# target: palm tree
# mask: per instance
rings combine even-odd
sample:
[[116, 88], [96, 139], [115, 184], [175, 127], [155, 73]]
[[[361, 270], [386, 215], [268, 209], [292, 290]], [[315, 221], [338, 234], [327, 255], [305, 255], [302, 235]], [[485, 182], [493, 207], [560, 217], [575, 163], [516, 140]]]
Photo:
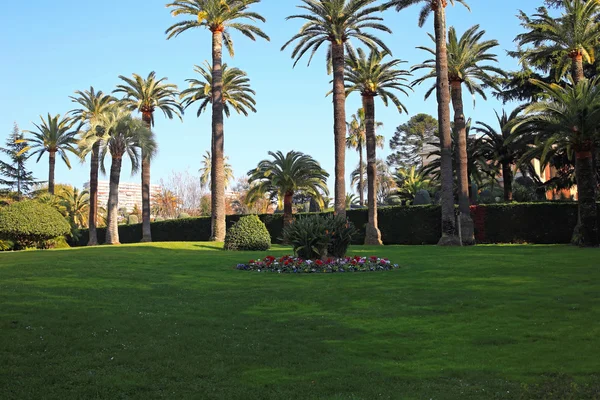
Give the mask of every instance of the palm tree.
[[[229, 68], [225, 62], [222, 68], [223, 86], [222, 90], [223, 108], [225, 115], [230, 117], [230, 107], [239, 114], [249, 116], [249, 111], [256, 113], [256, 102], [254, 99], [255, 91], [251, 89], [250, 81], [245, 72], [237, 68]], [[212, 73], [209, 62], [205, 60], [205, 68], [195, 65], [195, 71], [202, 76], [203, 80], [193, 79], [186, 79], [190, 84], [189, 88], [181, 92], [180, 96], [182, 100], [185, 109], [197, 101], [201, 101], [197, 114], [198, 118], [206, 109], [208, 104], [212, 102]]]
[[347, 210], [348, 209], [349, 209], [353, 206], [362, 206], [362, 204], [360, 204], [359, 200], [355, 194], [351, 193], [347, 193], [346, 196], [345, 202]]
[[[430, 14], [434, 13], [434, 23], [436, 50], [436, 91], [438, 107], [438, 119], [440, 136], [441, 158], [441, 181], [442, 203], [442, 236], [438, 245], [460, 245], [460, 240], [458, 239], [454, 211], [453, 181], [452, 166], [452, 138], [450, 118], [450, 95], [448, 75], [448, 57], [446, 39], [446, 19], [445, 10], [448, 0], [389, 0], [381, 8], [395, 7], [398, 12], [415, 4], [424, 4], [419, 16], [419, 26], [422, 27]], [[455, 2], [462, 4], [468, 8], [465, 0], [449, 0], [453, 6]]]
[[385, 106], [391, 101], [399, 112], [407, 112], [406, 108], [399, 100], [394, 91], [399, 91], [407, 95], [406, 88], [410, 88], [406, 83], [406, 76], [410, 75], [409, 71], [398, 69], [398, 65], [403, 61], [396, 59], [384, 61], [387, 54], [372, 50], [368, 56], [362, 49], [358, 49], [357, 54], [350, 50], [345, 69], [346, 89], [348, 93], [356, 91], [360, 92], [365, 113], [365, 122], [367, 157], [367, 181], [368, 221], [366, 228], [365, 245], [382, 245], [381, 234], [378, 228], [377, 213], [377, 185], [375, 118], [375, 97], [377, 96], [381, 98]]
[[394, 175], [398, 189], [397, 190], [397, 195], [401, 198], [410, 200], [414, 200], [418, 192], [422, 190], [427, 190], [432, 186], [431, 181], [422, 171], [419, 171], [414, 165], [409, 169], [404, 169], [402, 168], [397, 170]]
[[520, 56], [522, 61], [527, 61], [546, 71], [553, 69], [555, 73], [555, 79], [559, 80], [564, 77], [570, 67], [572, 80], [577, 83], [584, 78], [584, 62], [590, 64], [595, 61], [595, 55], [600, 37], [600, 25], [598, 18], [600, 11], [600, 3], [596, 1], [572, 0], [563, 0], [564, 13], [558, 18], [550, 16], [545, 8], [539, 8], [537, 13], [531, 18], [521, 11], [519, 17], [522, 21], [522, 26], [530, 31], [519, 35], [515, 38], [519, 46], [531, 45], [530, 49], [520, 52], [511, 53]]
[[[123, 93], [124, 97], [120, 102], [131, 110], [138, 110], [142, 115], [142, 119], [150, 130], [154, 125], [154, 113], [156, 109], [161, 110], [167, 118], [172, 119], [175, 115], [181, 119], [181, 114], [183, 110], [177, 99], [178, 93], [177, 85], [166, 83], [167, 78], [157, 79], [155, 71], [151, 71], [146, 79], [137, 74], [133, 74], [133, 78], [129, 78], [122, 76], [118, 77], [126, 83], [117, 86], [117, 89], [112, 93]], [[150, 204], [150, 156], [145, 154], [142, 147], [141, 164], [142, 208], [142, 242], [152, 242], [151, 234], [150, 217], [151, 213]]]
[[224, 165], [223, 86], [222, 49], [223, 43], [233, 58], [233, 44], [230, 34], [230, 30], [236, 30], [253, 41], [258, 37], [269, 40], [268, 36], [255, 25], [240, 22], [244, 20], [252, 22], [265, 22], [265, 18], [257, 13], [249, 11], [250, 6], [260, 2], [260, 0], [176, 0], [166, 6], [172, 8], [172, 16], [186, 15], [190, 18], [170, 26], [166, 32], [168, 40], [188, 30], [198, 28], [208, 28], [212, 34], [212, 134], [211, 149], [213, 170], [211, 174], [211, 200], [212, 238], [217, 241], [223, 241], [226, 233], [225, 182]]
[[265, 194], [269, 194], [271, 198], [283, 203], [283, 214], [284, 226], [290, 225], [293, 217], [292, 201], [295, 193], [303, 193], [312, 197], [322, 208], [324, 204], [323, 195], [329, 194], [326, 182], [329, 175], [318, 162], [308, 155], [295, 151], [291, 151], [284, 155], [281, 151], [267, 153], [274, 159], [260, 161], [257, 168], [248, 172], [250, 187], [246, 198], [249, 203], [264, 198]]
[[[206, 151], [204, 155], [203, 154], [202, 166], [199, 170], [200, 174], [200, 183], [202, 188], [211, 187], [211, 163], [212, 159], [210, 151]], [[228, 158], [226, 155], [224, 158], [225, 187], [228, 187], [230, 182], [234, 179], [234, 174], [231, 165], [227, 162]]]
[[[538, 81], [534, 82], [542, 89], [547, 100], [533, 103], [525, 108], [524, 113], [526, 117], [522, 122], [513, 126], [513, 131], [526, 124], [530, 133], [536, 137], [536, 147], [541, 148], [541, 164], [557, 153], [566, 150], [571, 160], [575, 158], [576, 180], [577, 180], [580, 229], [576, 229], [574, 236], [574, 242], [582, 246], [598, 246], [597, 209], [596, 203], [597, 193], [597, 181], [593, 159], [594, 145], [598, 138], [597, 128], [600, 124], [600, 76], [590, 81], [583, 79], [576, 84], [570, 79], [572, 86], [562, 87], [557, 84], [548, 84]], [[534, 147], [531, 151], [538, 150]]]
[[41, 125], [33, 123], [38, 131], [25, 131], [32, 135], [28, 138], [15, 141], [28, 144], [18, 153], [21, 154], [33, 149], [31, 156], [38, 154], [37, 163], [46, 152], [49, 154], [49, 169], [48, 192], [53, 195], [55, 186], [55, 174], [56, 154], [58, 153], [68, 168], [71, 169], [71, 165], [66, 152], [68, 151], [74, 154], [78, 155], [78, 151], [76, 146], [78, 142], [77, 137], [78, 129], [73, 127], [75, 122], [72, 118], [66, 117], [62, 117], [58, 114], [53, 117], [49, 113], [46, 120], [40, 115]]
[[[351, 116], [351, 121], [347, 125], [348, 135], [346, 138], [346, 147], [350, 149], [355, 149], [359, 155], [359, 165], [364, 165], [363, 152], [366, 142], [366, 128], [364, 108], [360, 108], [357, 112]], [[364, 206], [364, 182], [362, 174], [361, 174], [358, 187], [359, 199], [359, 204]], [[383, 135], [376, 135], [376, 146], [380, 148], [384, 147], [385, 139]], [[382, 122], [375, 121], [375, 126], [376, 128], [384, 126]]]
[[[470, 215], [469, 182], [467, 168], [467, 148], [466, 119], [464, 113], [462, 90], [463, 84], [473, 97], [478, 93], [485, 101], [487, 98], [484, 91], [485, 87], [497, 88], [494, 74], [506, 77], [504, 71], [492, 65], [482, 64], [484, 62], [493, 62], [498, 63], [497, 55], [489, 52], [489, 50], [499, 45], [496, 40], [481, 40], [485, 33], [484, 29], [479, 31], [479, 25], [475, 25], [466, 31], [459, 40], [454, 27], [450, 27], [448, 34], [448, 65], [451, 99], [454, 110], [454, 128], [457, 133], [457, 165], [458, 197], [463, 243], [471, 245], [475, 243], [474, 232], [474, 224]], [[413, 84], [419, 84], [430, 78], [436, 78], [435, 48], [419, 47], [435, 57], [413, 67], [413, 71], [420, 69], [427, 69], [430, 71], [424, 76], [416, 80]], [[435, 89], [435, 83], [425, 95], [426, 99]], [[435, 38], [430, 35], [431, 39], [435, 42]]]
[[[377, 186], [376, 199], [379, 204], [385, 203], [385, 200], [391, 193], [395, 189], [396, 185], [389, 168], [388, 164], [382, 159], [377, 159], [376, 162]], [[363, 180], [367, 180], [367, 168], [365, 163], [358, 165], [350, 174], [351, 182], [358, 190], [358, 183], [360, 180], [360, 174], [363, 174]]]
[[334, 145], [335, 149], [335, 182], [334, 186], [335, 210], [337, 214], [345, 216], [345, 150], [346, 120], [344, 79], [345, 49], [351, 48], [350, 39], [354, 38], [370, 48], [381, 48], [391, 53], [385, 44], [378, 38], [364, 31], [368, 28], [391, 33], [390, 29], [381, 23], [382, 18], [376, 15], [380, 12], [380, 7], [372, 6], [377, 0], [302, 0], [302, 4], [298, 7], [308, 12], [305, 14], [288, 16], [287, 19], [301, 19], [307, 21], [296, 35], [283, 45], [282, 51], [293, 42], [298, 41], [291, 55], [294, 60], [294, 67], [305, 54], [310, 53], [308, 65], [317, 51], [324, 43], [329, 42], [329, 47], [327, 52], [328, 68], [333, 70]]
[[[90, 162], [89, 201], [89, 212], [88, 223], [89, 235], [88, 246], [98, 245], [96, 226], [97, 228], [98, 204], [98, 180], [100, 139], [104, 134], [104, 130], [98, 123], [100, 116], [113, 107], [116, 99], [110, 95], [106, 95], [101, 91], [96, 91], [92, 86], [90, 89], [85, 91], [75, 91], [76, 96], [70, 96], [72, 101], [79, 104], [80, 108], [69, 111], [73, 116], [81, 122], [88, 124], [88, 128], [83, 134], [82, 141], [87, 141], [91, 138], [95, 138], [92, 148]], [[94, 129], [93, 131], [89, 129], [92, 125], [98, 127], [98, 130]]]
[[104, 114], [102, 124], [106, 130], [100, 149], [101, 171], [105, 173], [105, 157], [109, 152], [112, 159], [109, 182], [109, 194], [107, 218], [106, 244], [119, 244], [118, 221], [118, 194], [122, 162], [125, 155], [131, 160], [132, 175], [139, 170], [141, 159], [140, 151], [147, 157], [152, 157], [156, 149], [156, 145], [152, 132], [145, 121], [133, 118], [128, 111], [120, 109]]
[[159, 193], [155, 193], [152, 200], [153, 206], [153, 214], [165, 218], [173, 218], [177, 216], [178, 209], [182, 203], [181, 199], [172, 191], [167, 189], [163, 187]]
[[68, 219], [72, 227], [78, 229], [87, 227], [90, 201], [89, 192], [88, 190], [81, 191], [78, 189], [71, 186], [68, 186], [59, 191], [57, 196], [60, 204], [63, 208], [65, 217]]
[[524, 147], [519, 141], [509, 140], [512, 128], [519, 120], [519, 115], [526, 106], [519, 106], [508, 115], [504, 109], [501, 116], [496, 112], [497, 121], [500, 128], [499, 130], [484, 122], [477, 121], [478, 126], [474, 127], [474, 130], [482, 135], [479, 140], [479, 145], [476, 152], [484, 156], [487, 160], [491, 161], [492, 166], [499, 166], [502, 171], [504, 196], [504, 200], [508, 202], [513, 200], [512, 186], [513, 176], [513, 167], [524, 153]]

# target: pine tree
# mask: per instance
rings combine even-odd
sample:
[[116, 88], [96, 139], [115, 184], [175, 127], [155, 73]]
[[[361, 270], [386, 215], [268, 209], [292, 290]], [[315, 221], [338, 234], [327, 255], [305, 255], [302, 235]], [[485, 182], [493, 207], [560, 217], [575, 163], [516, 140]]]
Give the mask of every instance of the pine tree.
[[411, 118], [408, 122], [397, 127], [393, 137], [390, 141], [390, 147], [394, 152], [388, 156], [387, 161], [388, 165], [398, 168], [405, 169], [409, 169], [414, 166], [418, 168], [422, 165], [420, 153], [423, 151], [424, 146], [430, 143], [439, 141], [438, 136], [438, 121], [433, 117], [427, 114], [417, 114]]
[[0, 151], [8, 156], [9, 160], [7, 162], [0, 160], [0, 185], [8, 186], [2, 191], [12, 192], [16, 192], [17, 199], [20, 200], [25, 195], [29, 193], [33, 185], [36, 183], [32, 173], [26, 169], [26, 163], [28, 156], [27, 151], [21, 152], [27, 147], [27, 143], [19, 142], [24, 139], [23, 133], [19, 129], [15, 122], [12, 133], [8, 137], [6, 141], [5, 148], [0, 148]]

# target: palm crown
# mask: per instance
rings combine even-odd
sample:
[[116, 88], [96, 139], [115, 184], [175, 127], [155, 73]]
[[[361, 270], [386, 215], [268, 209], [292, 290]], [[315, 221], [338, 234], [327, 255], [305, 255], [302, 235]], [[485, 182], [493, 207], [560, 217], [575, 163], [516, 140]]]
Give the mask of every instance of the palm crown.
[[318, 162], [308, 155], [295, 151], [291, 151], [284, 155], [281, 151], [268, 153], [274, 160], [262, 160], [255, 169], [248, 172], [249, 181], [252, 185], [247, 195], [248, 202], [259, 199], [267, 193], [271, 194], [272, 198], [276, 197], [281, 201], [286, 193], [301, 191], [311, 196], [322, 206], [323, 202], [323, 194], [329, 194], [326, 182], [329, 175]]
[[172, 16], [186, 15], [192, 18], [177, 23], [173, 25], [166, 30], [167, 38], [170, 39], [190, 29], [197, 28], [204, 28], [208, 29], [212, 32], [222, 32], [223, 40], [224, 44], [231, 56], [234, 56], [234, 47], [229, 30], [236, 30], [253, 40], [259, 37], [269, 40], [269, 37], [259, 28], [252, 24], [239, 22], [239, 20], [247, 20], [251, 22], [266, 22], [265, 18], [258, 13], [247, 11], [252, 4], [259, 3], [261, 0], [178, 0], [166, 5], [172, 9]]
[[53, 153], [58, 153], [69, 169], [71, 165], [66, 152], [68, 151], [78, 155], [77, 145], [78, 141], [77, 137], [78, 129], [73, 129], [75, 121], [71, 118], [58, 115], [52, 117], [49, 113], [46, 120], [40, 115], [41, 124], [34, 124], [38, 131], [26, 131], [32, 136], [19, 141], [28, 145], [19, 152], [21, 154], [33, 149], [31, 156], [38, 154], [37, 162], [46, 152]]
[[346, 60], [346, 68], [345, 72], [346, 86], [347, 94], [357, 90], [364, 96], [379, 96], [386, 107], [390, 100], [397, 108], [399, 112], [408, 112], [404, 105], [392, 91], [396, 90], [408, 95], [407, 89], [411, 87], [405, 83], [407, 81], [406, 76], [411, 76], [407, 70], [396, 69], [403, 61], [397, 59], [393, 59], [385, 62], [382, 61], [388, 54], [384, 52], [379, 52], [373, 49], [368, 56], [360, 47], [357, 52], [351, 51]]
[[555, 18], [549, 15], [547, 10], [543, 7], [539, 8], [537, 13], [531, 18], [521, 11], [519, 16], [522, 21], [522, 26], [529, 30], [528, 32], [518, 35], [516, 40], [520, 46], [532, 45], [529, 49], [522, 52], [514, 52], [513, 55], [521, 55], [521, 61], [529, 60], [534, 65], [546, 71], [554, 68], [557, 78], [563, 77], [571, 65], [573, 59], [579, 57], [587, 63], [593, 63], [595, 59], [595, 51], [600, 39], [600, 24], [596, 18], [600, 12], [600, 3], [596, 1], [564, 0], [563, 5], [565, 12], [560, 18]]
[[[363, 108], [360, 108], [357, 112], [351, 116], [351, 121], [347, 123], [348, 135], [346, 139], [346, 144], [347, 148], [356, 149], [362, 149], [366, 143], [366, 129], [365, 112]], [[376, 135], [376, 146], [380, 148], [384, 148], [385, 137], [382, 135]], [[375, 120], [375, 127], [382, 127], [383, 123]]]
[[[486, 30], [479, 30], [479, 24], [468, 29], [459, 40], [454, 26], [449, 28], [447, 49], [448, 55], [448, 66], [449, 80], [464, 83], [467, 89], [472, 95], [477, 94], [486, 99], [484, 88], [489, 86], [497, 89], [497, 84], [492, 74], [506, 76], [505, 72], [498, 68], [488, 64], [482, 65], [484, 61], [498, 63], [497, 55], [489, 52], [490, 49], [499, 45], [497, 40], [481, 40]], [[420, 46], [419, 48], [432, 54], [435, 58], [427, 60], [423, 63], [415, 66], [411, 70], [426, 69], [430, 70], [426, 75], [413, 81], [413, 85], [420, 84], [430, 78], [436, 78], [435, 49]], [[435, 84], [426, 92], [425, 98], [429, 97], [436, 88]], [[435, 42], [435, 38], [429, 34], [431, 39]]]
[[[285, 19], [302, 19], [307, 21], [301, 28], [299, 32], [283, 45], [281, 50], [283, 50], [294, 41], [298, 41], [291, 56], [295, 60], [294, 66], [307, 52], [311, 53], [308, 62], [309, 65], [314, 55], [325, 42], [334, 42], [338, 44], [345, 44], [349, 48], [349, 39], [354, 38], [371, 48], [381, 48], [390, 53], [389, 49], [381, 39], [364, 31], [365, 27], [391, 33], [390, 29], [380, 22], [383, 18], [373, 15], [381, 11], [380, 7], [370, 6], [377, 0], [302, 0], [303, 4], [298, 6], [309, 13], [289, 16]], [[328, 50], [328, 57], [331, 57], [331, 50]]]
[[[199, 170], [200, 174], [200, 181], [201, 187], [211, 187], [211, 180], [212, 158], [210, 151], [206, 151], [203, 157], [202, 162], [202, 166]], [[231, 164], [227, 163], [228, 157], [224, 157], [224, 166], [225, 186], [227, 187], [229, 182], [234, 179], [234, 174]]]
[[[223, 64], [222, 68], [223, 88], [223, 109], [226, 116], [230, 117], [230, 109], [231, 109], [248, 117], [249, 111], [256, 112], [256, 102], [253, 97], [256, 92], [250, 88], [250, 81], [245, 72], [237, 68], [228, 68], [227, 64]], [[202, 76], [203, 80], [195, 79], [187, 79], [186, 81], [190, 83], [190, 88], [182, 91], [180, 95], [185, 109], [197, 101], [201, 101], [197, 113], [197, 117], [206, 110], [209, 103], [212, 103], [212, 85], [213, 79], [211, 65], [205, 60], [205, 67], [199, 66], [195, 66], [195, 71]]]
[[93, 123], [97, 119], [106, 111], [113, 107], [116, 100], [113, 96], [105, 94], [101, 91], [97, 91], [92, 87], [88, 90], [75, 92], [75, 96], [70, 96], [71, 100], [79, 105], [80, 108], [71, 110], [69, 113], [75, 118], [83, 122]]
[[166, 83], [167, 78], [156, 79], [156, 73], [152, 70], [146, 79], [137, 74], [133, 74], [133, 78], [129, 78], [122, 76], [118, 77], [126, 83], [118, 85], [114, 93], [123, 93], [124, 97], [121, 102], [130, 110], [136, 110], [142, 113], [148, 119], [151, 126], [154, 126], [154, 111], [159, 108], [167, 118], [172, 119], [175, 115], [181, 119], [182, 108], [177, 100], [178, 92], [177, 85]]

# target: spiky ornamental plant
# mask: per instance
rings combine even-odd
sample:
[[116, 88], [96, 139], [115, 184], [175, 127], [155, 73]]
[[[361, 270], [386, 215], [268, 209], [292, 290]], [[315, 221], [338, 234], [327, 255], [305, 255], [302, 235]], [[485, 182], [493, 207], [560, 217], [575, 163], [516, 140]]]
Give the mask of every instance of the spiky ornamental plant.
[[[480, 95], [483, 99], [487, 99], [484, 89], [490, 87], [499, 90], [496, 83], [498, 76], [506, 77], [505, 72], [489, 63], [498, 63], [497, 56], [489, 51], [500, 44], [495, 40], [482, 40], [486, 31], [480, 30], [479, 24], [468, 29], [459, 39], [454, 27], [450, 27], [448, 34], [448, 42], [447, 47], [449, 80], [452, 105], [454, 109], [454, 128], [458, 140], [456, 148], [457, 152], [456, 157], [457, 167], [458, 195], [463, 244], [475, 244], [473, 221], [470, 216], [469, 181], [467, 166], [468, 157], [467, 150], [466, 119], [464, 113], [462, 93], [463, 85], [474, 98], [476, 94]], [[414, 66], [412, 70], [427, 69], [428, 73], [414, 82], [414, 84], [419, 84], [431, 78], [436, 78], [436, 72], [435, 49], [424, 47], [417, 47], [433, 55], [434, 59], [428, 59], [424, 63]], [[436, 88], [435, 83], [425, 94], [426, 99]], [[430, 34], [431, 39], [435, 42], [435, 38]]]
[[[142, 119], [150, 130], [154, 125], [154, 113], [157, 109], [162, 111], [167, 118], [172, 119], [176, 116], [180, 118], [183, 110], [177, 98], [179, 94], [177, 85], [166, 83], [167, 78], [157, 79], [156, 74], [153, 70], [146, 78], [134, 73], [131, 79], [120, 75], [119, 78], [125, 83], [118, 86], [114, 93], [121, 93], [125, 96], [120, 102], [131, 111], [139, 111], [142, 115]], [[141, 165], [142, 207], [142, 242], [152, 242], [151, 233], [150, 216], [151, 212], [150, 203], [150, 182], [151, 178], [150, 161], [150, 156], [145, 153], [142, 147]]]
[[177, 0], [167, 4], [173, 16], [186, 16], [190, 18], [173, 25], [166, 30], [168, 40], [186, 31], [197, 28], [206, 28], [212, 33], [212, 131], [211, 152], [212, 156], [211, 197], [212, 239], [223, 242], [226, 232], [226, 224], [224, 168], [223, 82], [222, 51], [223, 44], [233, 58], [234, 53], [233, 42], [229, 31], [234, 30], [254, 41], [258, 37], [268, 40], [270, 39], [260, 28], [250, 23], [265, 22], [265, 18], [257, 13], [249, 11], [251, 6], [260, 2], [260, 0]]
[[354, 39], [373, 49], [380, 48], [391, 53], [383, 41], [365, 30], [370, 29], [391, 33], [390, 29], [380, 22], [384, 19], [377, 15], [380, 11], [380, 7], [374, 6], [375, 0], [302, 0], [302, 4], [298, 6], [307, 13], [290, 16], [286, 19], [299, 19], [307, 21], [297, 34], [284, 44], [282, 51], [292, 43], [297, 42], [291, 55], [295, 66], [304, 55], [309, 54], [308, 65], [316, 53], [326, 42], [329, 46], [327, 52], [328, 70], [333, 70], [334, 145], [335, 149], [335, 182], [334, 186], [335, 204], [335, 212], [340, 215], [345, 216], [345, 146], [346, 122], [344, 76], [345, 50], [351, 47], [351, 39]]
[[17, 143], [25, 143], [28, 145], [20, 151], [21, 154], [31, 150], [33, 150], [30, 156], [38, 155], [37, 163], [46, 152], [49, 154], [49, 167], [48, 190], [49, 194], [54, 194], [56, 155], [58, 154], [69, 169], [71, 169], [71, 165], [67, 153], [79, 154], [77, 147], [78, 141], [77, 137], [78, 131], [78, 127], [74, 127], [76, 121], [69, 117], [62, 117], [58, 114], [54, 116], [48, 114], [46, 119], [40, 116], [41, 122], [39, 125], [34, 123], [37, 131], [25, 131], [30, 135], [24, 139], [18, 140]]
[[[90, 89], [85, 91], [76, 91], [74, 96], [70, 96], [71, 100], [79, 105], [80, 107], [69, 112], [74, 118], [87, 125], [87, 129], [82, 130], [81, 141], [86, 142], [93, 141], [90, 160], [89, 201], [89, 212], [88, 221], [89, 235], [88, 246], [94, 245], [98, 245], [96, 226], [97, 228], [98, 202], [98, 187], [99, 155], [100, 141], [104, 134], [104, 128], [98, 122], [102, 115], [114, 107], [116, 99], [112, 96], [104, 94], [102, 91], [96, 91], [92, 86]], [[96, 128], [90, 129], [91, 125]]]
[[[441, 181], [442, 203], [442, 236], [438, 245], [459, 245], [460, 241], [458, 238], [455, 217], [453, 189], [452, 144], [452, 132], [450, 120], [450, 94], [448, 76], [448, 59], [446, 39], [446, 15], [445, 10], [448, 0], [390, 0], [383, 4], [382, 8], [385, 9], [394, 7], [398, 12], [414, 5], [423, 5], [419, 18], [418, 25], [422, 27], [431, 13], [434, 13], [434, 25], [436, 49], [436, 91], [438, 106], [438, 117], [440, 137], [441, 155]], [[452, 5], [459, 3], [468, 8], [467, 3], [463, 0], [449, 0]]]
[[396, 59], [384, 61], [388, 54], [372, 50], [368, 56], [361, 48], [356, 52], [350, 51], [346, 61], [345, 76], [347, 93], [358, 92], [362, 95], [363, 108], [365, 112], [366, 141], [367, 149], [368, 223], [366, 229], [365, 245], [382, 245], [381, 234], [378, 228], [377, 217], [377, 172], [376, 163], [377, 159], [376, 152], [375, 115], [375, 97], [380, 97], [386, 107], [391, 101], [399, 112], [407, 112], [406, 108], [393, 91], [398, 91], [407, 95], [409, 87], [406, 76], [410, 76], [410, 72], [397, 68], [403, 61]]

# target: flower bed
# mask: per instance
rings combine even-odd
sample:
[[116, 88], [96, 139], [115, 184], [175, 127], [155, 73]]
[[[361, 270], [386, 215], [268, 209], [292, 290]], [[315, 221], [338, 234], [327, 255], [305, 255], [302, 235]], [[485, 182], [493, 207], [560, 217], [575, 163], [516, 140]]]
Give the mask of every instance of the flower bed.
[[262, 272], [289, 273], [333, 273], [356, 272], [365, 272], [386, 271], [400, 268], [397, 264], [393, 264], [387, 259], [373, 256], [369, 257], [359, 257], [329, 258], [325, 260], [305, 260], [297, 257], [285, 256], [278, 258], [272, 256], [268, 256], [263, 259], [251, 260], [245, 264], [238, 264], [236, 269], [240, 270]]

